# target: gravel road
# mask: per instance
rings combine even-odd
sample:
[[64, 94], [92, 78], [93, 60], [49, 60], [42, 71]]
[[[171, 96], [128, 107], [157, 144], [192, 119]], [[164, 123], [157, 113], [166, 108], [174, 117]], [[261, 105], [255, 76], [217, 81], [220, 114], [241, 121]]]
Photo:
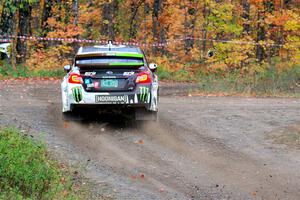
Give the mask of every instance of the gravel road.
[[[299, 199], [300, 195], [300, 156], [299, 135], [294, 135], [289, 143], [275, 141], [275, 137], [282, 135], [288, 138], [292, 130], [299, 130], [300, 124], [300, 99], [292, 98], [257, 98], [235, 97], [202, 97], [182, 95], [190, 90], [189, 85], [174, 86], [166, 85], [161, 88], [162, 94], [160, 99], [159, 116], [159, 122], [139, 124], [131, 123], [116, 116], [109, 116], [94, 120], [86, 120], [82, 122], [63, 123], [61, 117], [60, 91], [59, 82], [55, 80], [41, 81], [31, 80], [27, 81], [0, 81], [0, 126], [13, 125], [32, 133], [35, 138], [42, 138], [56, 155], [68, 163], [79, 166], [83, 170], [85, 175], [95, 181], [102, 188], [103, 196], [115, 199], [231, 199]], [[289, 144], [296, 141], [293, 146]]]

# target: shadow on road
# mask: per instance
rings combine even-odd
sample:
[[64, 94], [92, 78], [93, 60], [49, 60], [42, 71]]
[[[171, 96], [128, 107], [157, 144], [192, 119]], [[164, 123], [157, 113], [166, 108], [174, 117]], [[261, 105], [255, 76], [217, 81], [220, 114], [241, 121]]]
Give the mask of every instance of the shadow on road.
[[[67, 115], [62, 114], [62, 122], [67, 123], [71, 122], [83, 126], [91, 126], [104, 127], [111, 129], [116, 129], [116, 130], [120, 129], [124, 130], [139, 129], [144, 125], [150, 123], [146, 121], [139, 121], [135, 120], [135, 116], [130, 113], [100, 113], [100, 114], [94, 111], [89, 111], [87, 112], [83, 112], [75, 113], [70, 116], [65, 116]], [[156, 123], [154, 122], [149, 122], [152, 123]]]

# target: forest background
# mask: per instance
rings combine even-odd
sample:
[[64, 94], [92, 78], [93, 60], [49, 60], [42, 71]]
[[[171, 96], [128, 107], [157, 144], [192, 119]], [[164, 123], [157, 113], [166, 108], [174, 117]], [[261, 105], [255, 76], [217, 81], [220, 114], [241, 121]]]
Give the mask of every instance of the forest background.
[[[54, 41], [24, 40], [16, 36], [30, 36], [52, 38], [69, 38], [80, 39], [109, 40], [123, 42], [139, 42], [151, 62], [155, 62], [159, 65], [158, 73], [161, 80], [187, 81], [199, 83], [199, 89], [206, 92], [252, 93], [276, 94], [287, 92], [298, 94], [300, 89], [300, 0], [202, 0], [67, 0], [0, 0], [0, 42], [9, 39], [12, 43], [10, 60], [0, 62], [0, 78], [12, 76], [59, 76], [63, 74], [62, 67], [67, 64], [71, 64], [73, 56], [79, 46], [92, 44], [64, 41]], [[163, 44], [158, 47], [157, 43]]]

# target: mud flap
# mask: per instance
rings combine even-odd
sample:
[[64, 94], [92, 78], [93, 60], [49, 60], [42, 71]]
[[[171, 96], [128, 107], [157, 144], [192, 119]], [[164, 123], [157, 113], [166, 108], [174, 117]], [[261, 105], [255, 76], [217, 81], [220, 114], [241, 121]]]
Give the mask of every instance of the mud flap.
[[155, 111], [151, 111], [147, 110], [144, 108], [136, 108], [135, 111], [135, 120], [140, 121], [157, 121], [157, 112]]

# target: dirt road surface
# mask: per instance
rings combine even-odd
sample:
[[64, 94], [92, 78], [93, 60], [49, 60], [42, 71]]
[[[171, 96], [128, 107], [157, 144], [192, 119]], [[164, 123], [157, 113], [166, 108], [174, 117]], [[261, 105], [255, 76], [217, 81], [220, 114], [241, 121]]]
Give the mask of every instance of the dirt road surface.
[[[116, 199], [234, 199], [300, 199], [300, 147], [297, 142], [292, 145], [276, 142], [274, 137], [283, 134], [288, 135], [291, 129], [299, 130], [300, 114], [300, 99], [286, 98], [207, 97], [193, 97], [185, 95], [176, 95], [189, 90], [188, 86], [178, 87], [165, 86], [161, 88], [162, 94], [160, 99], [159, 116], [159, 123], [145, 123], [141, 125], [129, 122], [116, 116], [80, 122], [63, 123], [61, 117], [60, 86], [58, 81], [50, 80], [46, 81], [0, 81], [0, 126], [13, 125], [19, 127], [24, 130], [32, 132], [35, 138], [43, 138], [52, 151], [67, 162], [81, 167], [86, 176], [97, 182], [102, 190], [104, 196]], [[290, 142], [300, 139], [294, 136]]]

